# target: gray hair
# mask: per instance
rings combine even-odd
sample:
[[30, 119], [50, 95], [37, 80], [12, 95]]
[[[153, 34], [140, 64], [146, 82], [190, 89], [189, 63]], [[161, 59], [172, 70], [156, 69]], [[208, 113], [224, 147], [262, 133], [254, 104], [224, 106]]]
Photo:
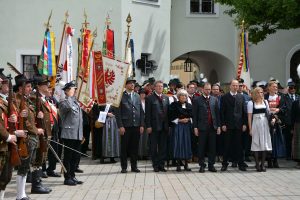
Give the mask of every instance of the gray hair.
[[176, 92], [178, 93], [176, 94], [179, 100], [180, 95], [181, 96], [186, 96], [188, 99], [188, 92], [184, 89], [180, 89]]

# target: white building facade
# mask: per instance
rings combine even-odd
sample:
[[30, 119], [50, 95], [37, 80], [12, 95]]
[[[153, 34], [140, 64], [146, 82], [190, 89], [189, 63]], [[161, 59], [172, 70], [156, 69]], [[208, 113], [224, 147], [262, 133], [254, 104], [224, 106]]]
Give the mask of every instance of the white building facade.
[[[236, 67], [239, 56], [238, 47], [238, 36], [239, 32], [233, 23], [233, 19], [223, 13], [227, 7], [216, 4], [211, 0], [83, 0], [1, 0], [0, 5], [0, 21], [1, 25], [0, 40], [0, 66], [4, 67], [6, 74], [11, 73], [6, 66], [6, 62], [10, 62], [18, 67], [21, 72], [26, 71], [27, 63], [35, 62], [34, 57], [40, 55], [45, 28], [44, 25], [52, 8], [51, 28], [56, 34], [56, 49], [58, 54], [65, 11], [69, 12], [69, 22], [76, 30], [73, 42], [75, 53], [74, 60], [77, 61], [77, 39], [80, 35], [80, 29], [84, 20], [83, 14], [85, 8], [88, 18], [90, 30], [98, 29], [98, 35], [95, 41], [95, 50], [101, 50], [106, 17], [108, 13], [112, 23], [110, 27], [115, 31], [115, 53], [117, 59], [124, 60], [126, 33], [127, 29], [126, 18], [129, 12], [132, 18], [131, 29], [131, 37], [134, 41], [135, 52], [134, 56], [136, 60], [141, 59], [141, 54], [147, 55], [148, 59], [158, 68], [146, 76], [137, 67], [136, 72], [137, 80], [141, 83], [150, 76], [167, 81], [170, 77], [170, 66], [173, 61], [184, 60], [189, 56], [198, 67], [197, 73], [204, 73], [210, 82], [227, 82], [236, 76]], [[273, 35], [268, 36], [266, 40], [257, 45], [251, 44], [249, 48], [249, 53], [251, 76], [253, 80], [267, 80], [271, 75], [284, 84], [291, 74], [295, 77], [295, 68], [300, 62], [300, 29], [286, 31], [280, 31]], [[77, 68], [76, 61], [73, 68]]]

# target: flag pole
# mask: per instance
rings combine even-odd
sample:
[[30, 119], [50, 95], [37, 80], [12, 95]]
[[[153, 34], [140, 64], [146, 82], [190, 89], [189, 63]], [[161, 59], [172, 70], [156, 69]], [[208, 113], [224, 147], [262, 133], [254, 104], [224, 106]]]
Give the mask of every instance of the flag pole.
[[69, 15], [67, 10], [65, 14], [65, 19], [63, 23], [64, 23], [62, 35], [60, 45], [58, 57], [57, 62], [57, 66], [58, 66], [61, 54], [63, 40], [65, 33], [66, 25], [70, 23], [68, 23], [68, 19]]
[[243, 20], [242, 19], [242, 24], [240, 26], [240, 30], [241, 30], [239, 34], [239, 43], [238, 45], [239, 51], [237, 63], [237, 71], [236, 78], [237, 80], [240, 79], [240, 72], [239, 74], [240, 68], [241, 55], [242, 47], [242, 36], [243, 38], [242, 34], [244, 30], [244, 25], [245, 21]]
[[126, 31], [127, 35], [125, 49], [125, 60], [127, 60], [128, 47], [129, 43], [130, 33], [131, 35], [130, 28], [131, 25], [130, 24], [132, 21], [130, 14], [131, 13], [129, 13], [126, 20], [127, 24], [127, 33]]

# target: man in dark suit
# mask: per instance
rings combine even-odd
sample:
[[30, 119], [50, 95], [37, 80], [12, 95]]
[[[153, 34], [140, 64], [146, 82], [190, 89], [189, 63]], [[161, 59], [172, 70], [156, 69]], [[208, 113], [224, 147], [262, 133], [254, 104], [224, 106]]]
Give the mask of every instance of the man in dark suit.
[[288, 93], [283, 95], [282, 98], [286, 108], [286, 112], [284, 112], [282, 119], [284, 126], [282, 130], [285, 139], [286, 151], [286, 157], [288, 160], [291, 159], [291, 155], [292, 139], [292, 132], [293, 128], [291, 118], [292, 105], [295, 100], [296, 102], [299, 98], [299, 96], [300, 95], [296, 94], [296, 86], [295, 82], [291, 81], [289, 82], [288, 83]]
[[220, 114], [221, 118], [222, 131], [224, 132], [224, 156], [221, 171], [226, 171], [228, 166], [228, 161], [230, 155], [232, 161], [238, 163], [240, 171], [246, 171], [243, 159], [242, 144], [242, 134], [246, 129], [247, 118], [247, 114], [244, 106], [245, 102], [243, 95], [238, 93], [239, 82], [236, 80], [232, 80], [230, 84], [230, 92], [229, 92], [222, 96], [221, 101], [221, 110]]
[[196, 136], [199, 136], [199, 144], [198, 148], [200, 169], [199, 172], [201, 173], [205, 172], [205, 166], [206, 168], [205, 160], [205, 156], [206, 144], [208, 144], [208, 167], [209, 171], [213, 172], [217, 172], [214, 166], [215, 162], [216, 150], [216, 133], [219, 134], [221, 133], [219, 111], [218, 100], [215, 96], [210, 96], [211, 90], [211, 83], [205, 83], [203, 93], [200, 97], [195, 98], [193, 102], [193, 120], [194, 132]]
[[116, 109], [116, 117], [117, 123], [121, 137], [121, 169], [122, 167], [121, 173], [127, 173], [127, 157], [128, 153], [130, 156], [131, 167], [131, 171], [137, 173], [141, 171], [137, 167], [138, 152], [139, 144], [139, 140], [140, 134], [144, 133], [144, 113], [139, 95], [135, 91], [134, 93], [134, 88], [136, 80], [131, 78], [127, 78], [126, 83], [126, 89], [123, 94], [120, 104], [119, 108]]
[[152, 164], [155, 172], [160, 172], [158, 171], [166, 172], [166, 169], [164, 167], [164, 161], [166, 157], [166, 149], [167, 135], [169, 130], [168, 117], [168, 110], [169, 100], [166, 95], [162, 94], [163, 90], [163, 81], [156, 81], [154, 85], [154, 91], [151, 95], [146, 98], [145, 105], [145, 121], [148, 135], [150, 135], [151, 151]]

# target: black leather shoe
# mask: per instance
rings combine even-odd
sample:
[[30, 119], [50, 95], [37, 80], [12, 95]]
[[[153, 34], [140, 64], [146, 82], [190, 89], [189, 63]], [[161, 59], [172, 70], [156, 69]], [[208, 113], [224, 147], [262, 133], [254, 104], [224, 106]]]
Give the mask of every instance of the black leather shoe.
[[203, 166], [201, 166], [199, 170], [200, 173], [204, 173], [205, 171], [205, 167]]
[[236, 162], [232, 162], [232, 163], [231, 167], [236, 168], [237, 167], [237, 163]]
[[266, 172], [266, 169], [264, 165], [261, 165], [260, 168], [261, 173], [262, 172]]
[[122, 173], [127, 173], [127, 170], [126, 169], [122, 169], [121, 172]]
[[61, 175], [56, 172], [52, 171], [48, 171], [47, 174], [49, 177], [61, 177]]
[[48, 176], [46, 172], [44, 171], [42, 171], [41, 176], [43, 178], [48, 178]]
[[213, 172], [217, 172], [217, 171], [214, 166], [211, 167], [210, 168], [209, 166], [208, 171]]
[[222, 165], [221, 171], [226, 171], [228, 166], [226, 165]]
[[239, 170], [242, 171], [247, 171], [245, 166], [239, 166]]
[[154, 172], [159, 172], [159, 169], [156, 167], [154, 167]]
[[64, 181], [64, 185], [75, 186], [76, 184], [71, 178], [69, 179], [65, 179]]
[[141, 171], [137, 168], [132, 168], [131, 171], [134, 172], [139, 173]]
[[82, 170], [78, 168], [74, 171], [77, 173], [83, 173], [83, 170]]
[[83, 184], [83, 181], [80, 181], [75, 177], [72, 178], [73, 182], [75, 182], [77, 184]]
[[160, 167], [162, 168], [159, 168], [159, 171], [163, 172], [167, 172], [167, 171], [164, 167]]

